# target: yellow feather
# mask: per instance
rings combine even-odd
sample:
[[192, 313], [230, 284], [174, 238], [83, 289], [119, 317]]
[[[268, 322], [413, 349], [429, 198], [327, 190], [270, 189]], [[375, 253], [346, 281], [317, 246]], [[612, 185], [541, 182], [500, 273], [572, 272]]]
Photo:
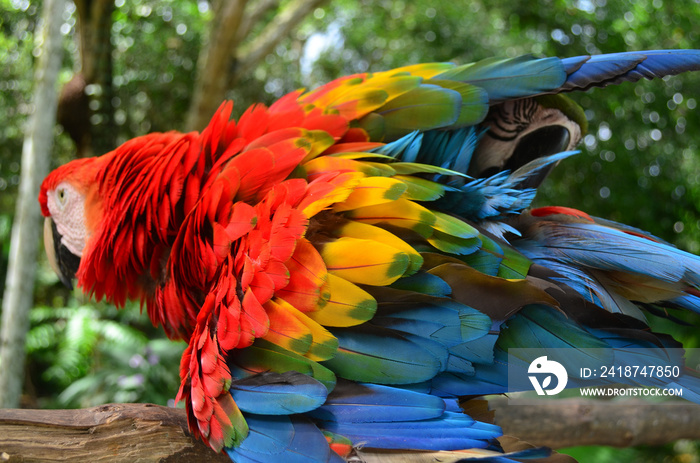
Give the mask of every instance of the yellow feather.
[[298, 310], [282, 299], [269, 300], [265, 305], [265, 309], [270, 319], [270, 329], [264, 338], [272, 343], [304, 356], [309, 350], [313, 339], [311, 330], [294, 316], [293, 312], [299, 312]]
[[347, 117], [356, 118], [375, 110], [397, 97], [410, 91], [420, 85], [423, 79], [417, 76], [403, 75], [398, 76], [385, 73], [376, 73], [368, 76], [363, 83], [349, 87], [341, 86], [334, 92], [335, 100], [329, 101], [328, 106], [338, 110], [340, 114]]
[[338, 347], [338, 340], [327, 330], [316, 321], [282, 300], [280, 305], [292, 315], [300, 323], [308, 329], [312, 337], [312, 341], [310, 347], [305, 355], [309, 360], [318, 361], [328, 360], [334, 356]]
[[362, 176], [362, 174], [355, 172], [347, 172], [339, 175], [322, 185], [315, 185], [312, 183], [309, 188], [310, 193], [298, 206], [302, 211], [306, 217], [311, 217], [333, 204], [344, 201], [352, 192], [354, 187]]
[[302, 161], [302, 163], [315, 158], [329, 147], [333, 145], [336, 141], [327, 132], [320, 130], [311, 130], [305, 132], [303, 140], [309, 144], [309, 151]]
[[436, 216], [428, 209], [404, 198], [401, 198], [390, 203], [364, 207], [346, 212], [346, 216], [355, 220], [371, 224], [384, 223], [402, 228], [410, 229], [418, 233], [424, 237], [430, 237], [433, 232], [433, 226], [436, 221]]
[[405, 274], [410, 262], [409, 255], [391, 246], [372, 240], [342, 237], [322, 245], [320, 251], [329, 272], [354, 283], [365, 284], [380, 286], [389, 285]]
[[404, 252], [409, 256], [410, 264], [406, 272], [406, 276], [415, 273], [421, 266], [423, 262], [422, 256], [410, 245], [392, 233], [376, 226], [350, 220], [335, 231], [336, 236], [345, 236], [360, 239], [370, 239], [390, 246]]
[[431, 78], [446, 71], [455, 67], [455, 65], [451, 63], [437, 62], [439, 63], [424, 63], [405, 66], [389, 71], [385, 71], [386, 74], [396, 75], [397, 74], [407, 73], [415, 76], [419, 76], [425, 79]]
[[393, 201], [397, 199], [405, 192], [407, 188], [406, 184], [399, 180], [385, 177], [368, 177], [360, 180], [354, 190], [344, 202], [336, 204], [333, 208], [334, 212], [339, 212], [366, 206], [381, 204]]
[[361, 173], [370, 176], [378, 176], [383, 174], [384, 169], [375, 167], [366, 162], [361, 162], [345, 156], [322, 156], [311, 160], [303, 165], [305, 171], [308, 178], [312, 180], [320, 175], [332, 172], [352, 172]]
[[330, 298], [324, 307], [319, 310], [307, 313], [308, 317], [325, 326], [340, 327], [346, 327], [358, 325], [365, 322], [373, 317], [377, 307], [376, 301], [371, 295], [354, 284], [333, 274], [328, 274], [328, 289], [330, 293]]

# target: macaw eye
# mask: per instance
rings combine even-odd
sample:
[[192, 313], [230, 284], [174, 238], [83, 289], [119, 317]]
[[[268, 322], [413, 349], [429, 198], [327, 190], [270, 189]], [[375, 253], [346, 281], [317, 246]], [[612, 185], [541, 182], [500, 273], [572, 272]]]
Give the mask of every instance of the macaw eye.
[[64, 188], [60, 188], [56, 191], [58, 201], [62, 206], [65, 202], [66, 198], [66, 193]]

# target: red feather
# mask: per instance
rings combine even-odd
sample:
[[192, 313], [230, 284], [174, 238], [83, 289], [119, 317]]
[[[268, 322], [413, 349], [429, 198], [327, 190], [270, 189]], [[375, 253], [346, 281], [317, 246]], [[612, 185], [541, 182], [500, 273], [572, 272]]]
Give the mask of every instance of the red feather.
[[595, 221], [586, 213], [576, 209], [566, 207], [558, 206], [547, 206], [530, 210], [530, 214], [536, 217], [544, 217], [550, 215], [559, 214], [568, 215], [574, 217], [581, 218], [591, 222]]

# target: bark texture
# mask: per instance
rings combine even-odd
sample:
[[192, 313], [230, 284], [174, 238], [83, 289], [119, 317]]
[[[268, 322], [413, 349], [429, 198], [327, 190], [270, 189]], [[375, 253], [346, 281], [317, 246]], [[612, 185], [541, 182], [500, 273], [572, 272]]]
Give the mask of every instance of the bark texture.
[[[50, 462], [73, 461], [108, 462], [231, 462], [226, 455], [217, 454], [189, 434], [184, 410], [146, 404], [109, 404], [89, 409], [73, 410], [0, 410], [0, 461], [17, 462]], [[518, 436], [501, 438], [504, 449], [512, 451], [521, 450], [531, 445], [557, 448], [579, 445], [659, 445], [681, 439], [700, 439], [700, 405], [681, 402], [662, 405], [630, 400], [621, 405], [611, 405], [609, 401], [578, 400], [561, 400], [540, 406], [508, 405], [505, 400], [497, 399], [491, 403], [495, 410], [497, 423], [503, 427], [505, 433]], [[415, 462], [419, 463], [456, 461], [460, 455], [455, 452], [392, 452], [363, 449], [349, 460], [354, 462], [381, 463]], [[564, 455], [556, 454], [545, 460], [549, 463], [568, 463], [573, 460]], [[477, 454], [461, 454], [462, 458]]]
[[554, 449], [582, 445], [605, 445], [619, 447], [626, 447], [642, 445], [661, 445], [681, 439], [700, 439], [700, 405], [682, 401], [662, 403], [652, 403], [648, 401], [631, 399], [617, 402], [603, 400], [565, 399], [552, 401], [539, 405], [508, 405], [506, 398], [489, 399], [490, 408], [495, 409], [495, 423], [501, 426], [505, 434], [510, 434], [534, 445], [550, 447]]
[[[237, 0], [221, 0], [212, 3], [214, 12], [207, 42], [199, 57], [196, 82], [186, 124], [187, 130], [202, 130], [226, 96], [227, 90], [236, 84], [241, 76], [252, 71], [304, 18], [328, 0], [295, 0], [282, 7], [278, 6], [279, 0], [261, 0], [257, 1]], [[273, 8], [279, 8], [273, 18], [263, 26], [257, 34], [253, 34], [254, 26], [264, 18]]]

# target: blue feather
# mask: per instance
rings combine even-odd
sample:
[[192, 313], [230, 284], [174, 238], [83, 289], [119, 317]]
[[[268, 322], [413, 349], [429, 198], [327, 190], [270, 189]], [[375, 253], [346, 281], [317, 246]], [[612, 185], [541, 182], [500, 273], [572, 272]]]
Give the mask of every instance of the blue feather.
[[393, 288], [413, 291], [434, 296], [448, 296], [451, 292], [451, 288], [445, 281], [438, 277], [429, 273], [422, 271], [410, 276], [401, 278], [391, 285]]
[[390, 449], [395, 448], [433, 450], [455, 450], [469, 448], [485, 448], [490, 445], [491, 441], [501, 435], [501, 429], [497, 426], [479, 422], [461, 413], [445, 412], [438, 418], [428, 420], [396, 422], [372, 423], [352, 423], [324, 421], [320, 424], [323, 428], [347, 437], [356, 443], [363, 444], [368, 447]]
[[552, 455], [552, 451], [550, 449], [542, 447], [535, 448], [529, 448], [500, 455], [494, 455], [470, 457], [465, 459], [452, 462], [453, 463], [524, 463], [528, 460], [537, 460], [544, 459]]
[[230, 391], [238, 407], [245, 412], [267, 415], [303, 413], [314, 409], [323, 404], [329, 391], [323, 384], [307, 375], [293, 371], [282, 373], [265, 372], [246, 378], [234, 381], [231, 386]]
[[440, 299], [433, 304], [408, 305], [405, 310], [388, 313], [381, 313], [374, 319], [373, 323], [393, 328], [393, 329], [418, 335], [426, 336], [450, 348], [457, 345], [480, 338], [488, 333], [492, 322], [489, 317], [474, 309], [455, 303], [439, 305]]
[[494, 359], [494, 346], [497, 340], [497, 335], [494, 333], [490, 333], [482, 337], [457, 345], [451, 347], [449, 352], [473, 363], [482, 364], [491, 364]]
[[683, 388], [683, 398], [696, 403], [700, 403], [700, 378], [687, 374], [686, 374], [681, 377], [663, 386], [663, 389]]
[[642, 78], [652, 79], [700, 69], [700, 50], [650, 50], [652, 51], [628, 52], [591, 56], [584, 56], [562, 59], [561, 61], [568, 75], [565, 84], [561, 86], [560, 91], [583, 90], [596, 86], [603, 87], [610, 84], [618, 84], [622, 82], [635, 82]]
[[558, 221], [548, 219], [539, 225], [539, 234], [536, 240], [525, 240], [512, 243], [521, 251], [534, 258], [542, 257], [576, 266], [581, 266], [598, 269], [619, 271], [643, 275], [671, 283], [685, 282], [694, 286], [700, 285], [700, 257], [685, 252], [662, 242], [657, 242], [600, 224]]
[[340, 463], [344, 461], [335, 452], [331, 451], [324, 436], [316, 426], [301, 416], [269, 416], [245, 414], [250, 430], [249, 434], [239, 447], [225, 449], [231, 459], [237, 463], [266, 463], [272, 461], [276, 461], [288, 463]]
[[658, 337], [647, 339], [641, 338], [638, 333], [634, 338], [625, 333], [611, 332], [598, 329], [588, 329], [589, 332], [602, 339], [612, 347], [614, 354], [614, 366], [629, 367], [634, 368], [642, 366], [669, 367], [677, 367], [681, 376], [677, 377], [672, 375], [636, 375], [628, 377], [619, 374], [614, 380], [615, 383], [621, 383], [666, 389], [683, 388], [682, 397], [697, 403], [700, 399], [700, 378], [694, 377], [690, 371], [685, 369], [684, 349], [674, 341]]
[[529, 251], [526, 247], [522, 251], [536, 263], [556, 272], [557, 276], [552, 277], [552, 280], [566, 284], [577, 292], [585, 299], [613, 313], [620, 313], [645, 321], [646, 317], [639, 307], [629, 300], [619, 295], [605, 287], [600, 281], [584, 269], [573, 266], [568, 263], [564, 263], [551, 258], [551, 256], [542, 257]]
[[471, 220], [480, 221], [486, 219], [502, 220], [505, 216], [520, 212], [531, 205], [536, 193], [535, 188], [523, 188], [522, 186], [530, 178], [564, 159], [578, 153], [577, 151], [568, 151], [534, 159], [514, 172], [504, 171], [499, 172], [490, 177], [477, 179], [462, 183], [453, 191], [448, 190], [443, 198], [437, 202], [442, 208]]
[[417, 131], [414, 131], [396, 140], [379, 147], [369, 150], [369, 152], [392, 157], [405, 162], [416, 162], [416, 157], [422, 143], [423, 135], [424, 134]]
[[[511, 348], [524, 348], [538, 350], [540, 354], [534, 354], [526, 363], [539, 356], [546, 355], [550, 360], [554, 360], [560, 363], [571, 373], [583, 367], [597, 368], [601, 365], [610, 365], [613, 359], [613, 354], [606, 342], [587, 332], [575, 322], [556, 309], [542, 305], [531, 305], [523, 308], [505, 323], [496, 345], [502, 350], [508, 353]], [[510, 356], [511, 364], [514, 356]]]
[[397, 331], [374, 326], [363, 325], [359, 328], [335, 328], [330, 330], [339, 342], [338, 352], [334, 358], [321, 363], [335, 372], [338, 376], [357, 381], [385, 384], [407, 384], [428, 380], [438, 373], [446, 362], [447, 351], [443, 350], [438, 357], [435, 350], [426, 348], [423, 343], [418, 343]]
[[700, 300], [697, 296], [691, 295], [685, 295], [669, 300], [669, 303], [674, 304], [687, 309], [700, 313]]
[[323, 421], [355, 423], [406, 421], [428, 420], [440, 417], [444, 413], [446, 406], [444, 401], [436, 396], [393, 387], [370, 384], [360, 384], [347, 381], [339, 381], [337, 386], [324, 405], [308, 415], [314, 418]]

